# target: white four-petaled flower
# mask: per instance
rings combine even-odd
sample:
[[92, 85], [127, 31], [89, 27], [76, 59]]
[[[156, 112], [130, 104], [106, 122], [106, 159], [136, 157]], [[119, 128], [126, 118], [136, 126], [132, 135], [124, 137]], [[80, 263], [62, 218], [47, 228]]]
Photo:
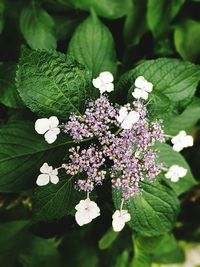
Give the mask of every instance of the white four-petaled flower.
[[119, 114], [116, 119], [117, 119], [118, 122], [121, 123], [121, 128], [124, 129], [131, 129], [134, 123], [135, 124], [139, 119], [139, 113], [135, 111], [132, 111], [128, 112], [128, 109], [125, 107], [121, 107], [119, 111]]
[[178, 132], [180, 133], [174, 137], [173, 137], [171, 141], [173, 145], [173, 149], [178, 152], [179, 152], [184, 148], [188, 147], [193, 146], [193, 137], [189, 135], [187, 135], [185, 131], [181, 130], [183, 131]]
[[93, 85], [94, 87], [99, 89], [101, 95], [102, 94], [105, 92], [110, 92], [114, 90], [114, 86], [113, 81], [114, 80], [113, 76], [110, 72], [106, 71], [101, 73], [100, 74], [97, 78], [92, 80]]
[[75, 207], [75, 208], [77, 211], [75, 215], [76, 222], [81, 226], [89, 223], [94, 219], [99, 216], [100, 216], [100, 210], [96, 203], [88, 198], [84, 199], [86, 200], [81, 200]]
[[113, 229], [116, 233], [117, 232], [121, 231], [124, 227], [126, 222], [130, 221], [131, 219], [131, 217], [127, 210], [116, 210], [114, 214], [112, 216], [112, 220], [113, 218], [112, 223]]
[[166, 172], [165, 176], [167, 179], [171, 179], [172, 182], [176, 182], [180, 180], [178, 179], [181, 178], [185, 176], [187, 172], [187, 169], [184, 168], [177, 165], [172, 165], [169, 169], [167, 173]]
[[37, 133], [43, 135], [44, 133], [45, 140], [50, 144], [52, 144], [57, 138], [57, 136], [60, 132], [59, 125], [59, 121], [57, 117], [55, 116], [51, 116], [49, 119], [47, 118], [38, 119], [35, 123], [35, 129]]
[[137, 99], [141, 98], [145, 100], [149, 99], [148, 98], [148, 94], [153, 90], [153, 84], [145, 79], [143, 76], [139, 76], [135, 81], [135, 85], [136, 89], [135, 87], [133, 94], [132, 92], [133, 97]]
[[59, 181], [59, 179], [57, 175], [58, 175], [58, 171], [57, 169], [53, 169], [53, 167], [48, 165], [49, 164], [45, 163], [41, 166], [40, 170], [41, 174], [38, 177], [36, 181], [36, 183], [38, 186], [42, 186], [46, 185], [50, 182], [54, 184], [57, 184]]

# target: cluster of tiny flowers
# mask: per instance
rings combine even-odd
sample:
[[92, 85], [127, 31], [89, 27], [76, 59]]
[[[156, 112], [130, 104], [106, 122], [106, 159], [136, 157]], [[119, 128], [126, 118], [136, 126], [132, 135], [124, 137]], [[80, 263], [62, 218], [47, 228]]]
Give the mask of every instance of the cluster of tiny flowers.
[[109, 129], [109, 125], [117, 122], [116, 121], [117, 112], [111, 104], [106, 96], [102, 96], [95, 101], [89, 101], [87, 106], [88, 106], [83, 116], [79, 115], [79, 116], [75, 115], [71, 115], [68, 122], [63, 126], [64, 130], [64, 132], [70, 134], [73, 139], [77, 141], [79, 141], [85, 138], [89, 137], [93, 137], [105, 132]]
[[65, 169], [67, 174], [74, 175], [79, 174], [84, 172], [86, 174], [86, 178], [84, 180], [80, 178], [77, 182], [76, 187], [81, 190], [83, 190], [87, 192], [91, 192], [94, 188], [94, 185], [101, 185], [103, 180], [105, 177], [106, 171], [99, 169], [104, 165], [105, 159], [102, 152], [97, 150], [95, 147], [91, 145], [88, 149], [85, 149], [81, 150], [79, 145], [78, 147], [69, 149], [70, 154], [69, 158], [71, 163], [63, 164], [63, 166]]
[[[68, 175], [76, 175], [77, 179], [75, 186], [76, 189], [85, 191], [88, 197], [75, 206], [76, 212], [75, 219], [80, 226], [88, 223], [100, 215], [100, 210], [96, 203], [90, 200], [89, 195], [93, 190], [96, 185], [101, 185], [106, 176], [110, 177], [113, 189], [121, 191], [121, 204], [120, 209], [115, 211], [112, 217], [113, 221], [112, 223], [114, 231], [121, 231], [125, 225], [126, 222], [130, 221], [131, 217], [127, 210], [123, 210], [123, 203], [141, 191], [140, 184], [144, 179], [151, 181], [155, 179], [157, 175], [163, 171], [166, 172], [165, 177], [173, 182], [176, 182], [187, 174], [187, 170], [180, 166], [176, 165], [172, 165], [169, 169], [165, 168], [164, 164], [158, 162], [158, 155], [154, 148], [155, 141], [166, 142], [165, 137], [162, 127], [162, 123], [158, 121], [151, 122], [148, 118], [148, 113], [143, 100], [147, 100], [151, 91], [153, 90], [153, 84], [146, 80], [143, 76], [139, 76], [134, 83], [135, 87], [133, 94], [134, 100], [132, 104], [127, 104], [119, 108], [110, 103], [108, 97], [102, 93], [114, 91], [113, 77], [111, 73], [107, 72], [103, 72], [97, 78], [92, 80], [94, 87], [99, 88], [100, 96], [97, 100], [89, 100], [85, 111], [83, 115], [72, 114], [67, 123], [60, 125], [58, 120], [55, 116], [48, 118], [38, 119], [35, 124], [36, 131], [40, 134], [44, 134], [45, 140], [49, 143], [53, 143], [56, 139], [61, 130], [71, 136], [74, 141], [79, 143], [78, 145], [69, 149], [69, 158], [62, 166], [54, 169], [45, 162], [40, 170], [41, 174], [38, 177], [36, 182], [38, 186], [43, 186], [49, 183], [57, 184], [59, 182], [58, 171], [61, 168], [65, 170]], [[193, 140], [191, 136], [187, 135], [185, 131], [181, 131], [178, 135], [172, 138], [173, 149], [179, 152], [184, 148], [193, 145]], [[85, 146], [82, 149], [81, 142], [85, 140], [88, 141], [93, 140], [89, 147]]]

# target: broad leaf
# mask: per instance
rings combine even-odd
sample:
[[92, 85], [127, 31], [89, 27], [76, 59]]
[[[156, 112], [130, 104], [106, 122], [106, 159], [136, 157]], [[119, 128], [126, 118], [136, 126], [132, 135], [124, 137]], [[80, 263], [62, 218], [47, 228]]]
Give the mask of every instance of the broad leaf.
[[11, 123], [0, 127], [0, 168], [1, 172], [0, 181], [0, 192], [16, 192], [30, 188], [34, 186], [38, 175], [39, 175], [39, 169], [45, 161], [51, 164], [56, 167], [56, 164], [60, 164], [66, 152], [66, 145], [72, 143], [72, 141], [67, 140], [67, 138], [58, 137], [59, 141], [57, 140], [54, 144], [50, 145], [47, 144], [43, 136], [39, 135], [35, 132], [34, 125], [26, 121], [26, 122]]
[[98, 15], [111, 19], [116, 19], [124, 16], [128, 11], [130, 7], [130, 1], [128, 0], [124, 0], [123, 2], [120, 0], [100, 0], [102, 1], [94, 0], [71, 0], [71, 3], [77, 8], [78, 8], [89, 11], [90, 11], [92, 7]]
[[198, 98], [194, 98], [193, 100], [181, 114], [175, 116], [170, 118], [169, 120], [165, 122], [164, 129], [166, 134], [173, 135], [179, 134], [177, 133], [182, 130], [189, 131], [198, 121], [200, 118], [200, 99]]
[[21, 97], [24, 102], [32, 111], [37, 113], [42, 116], [55, 115], [64, 119], [72, 113], [78, 113], [84, 108], [85, 102], [88, 97], [88, 93], [91, 81], [89, 72], [85, 70], [85, 68], [70, 57], [67, 57], [63, 54], [57, 52], [43, 51], [32, 51], [25, 49], [23, 49], [21, 58], [19, 64], [16, 78], [17, 82], [17, 87]]
[[176, 193], [178, 195], [179, 195], [185, 192], [195, 185], [197, 184], [197, 183], [192, 174], [189, 166], [182, 155], [179, 153], [173, 150], [171, 146], [167, 144], [163, 144], [159, 143], [156, 146], [156, 147], [158, 151], [158, 160], [163, 163], [168, 168], [173, 165], [178, 165], [187, 169], [187, 173], [186, 176], [182, 177], [179, 181], [175, 183], [168, 179], [164, 178], [163, 178], [173, 189]]
[[[124, 203], [124, 209], [127, 209], [131, 215], [131, 220], [129, 226], [134, 230], [146, 236], [157, 236], [165, 233], [170, 231], [173, 227], [176, 220], [176, 217], [179, 210], [179, 203], [173, 190], [166, 186], [161, 184], [156, 183], [142, 182], [141, 184], [142, 188], [142, 192], [139, 194], [132, 197]], [[117, 209], [120, 207], [121, 195], [119, 191], [113, 190], [113, 198], [115, 205]]]
[[168, 27], [168, 26], [170, 22], [178, 13], [183, 4], [184, 4], [185, 0], [158, 0], [160, 1], [154, 0], [148, 0], [148, 6], [147, 19], [149, 27], [152, 31], [155, 36], [158, 36], [164, 33]]
[[117, 85], [116, 92], [117, 95], [126, 94], [130, 88], [129, 97], [134, 89], [134, 85], [135, 79], [139, 76], [144, 76], [148, 81], [152, 82], [154, 86], [152, 94], [159, 92], [167, 96], [172, 102], [176, 102], [184, 100], [191, 98], [194, 94], [197, 86], [200, 79], [200, 67], [191, 63], [175, 59], [160, 58], [156, 60], [149, 60], [145, 61], [138, 65], [135, 69], [131, 70], [123, 75], [119, 81]]
[[23, 9], [20, 16], [20, 28], [23, 35], [25, 39], [29, 45], [32, 49], [55, 49], [57, 44], [56, 41], [55, 34], [55, 30], [54, 28], [55, 24], [53, 18], [43, 9], [38, 7], [34, 4], [32, 4], [32, 5]]
[[74, 57], [79, 62], [85, 65], [92, 72], [93, 76], [97, 76], [100, 72], [105, 71], [109, 71], [113, 74], [116, 75], [116, 54], [115, 50], [113, 37], [108, 29], [98, 18], [94, 12], [91, 13], [93, 14], [89, 17], [78, 26], [69, 44], [68, 53]]
[[183, 21], [179, 24], [175, 26], [174, 36], [174, 40], [176, 49], [183, 59], [195, 62], [198, 57], [200, 54], [200, 48], [199, 44], [200, 40], [200, 24], [198, 21], [190, 20], [192, 19], [188, 19]]
[[15, 84], [16, 64], [14, 63], [3, 63], [5, 64], [0, 64], [0, 102], [4, 104], [6, 106], [12, 108], [20, 108], [24, 107], [24, 105], [20, 97]]
[[38, 188], [35, 191], [33, 199], [33, 221], [50, 221], [55, 219], [59, 219], [70, 214], [74, 214], [75, 210], [75, 206], [80, 200], [80, 199], [84, 197], [83, 194], [75, 189], [75, 177], [70, 177], [65, 175], [61, 181], [57, 185], [51, 184], [44, 187]]

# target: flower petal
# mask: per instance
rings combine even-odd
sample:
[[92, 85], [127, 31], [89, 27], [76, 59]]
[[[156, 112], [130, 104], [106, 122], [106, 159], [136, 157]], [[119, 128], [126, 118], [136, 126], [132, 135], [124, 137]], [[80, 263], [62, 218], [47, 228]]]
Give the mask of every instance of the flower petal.
[[124, 228], [125, 224], [124, 220], [120, 217], [113, 219], [112, 224], [113, 229], [115, 232], [119, 232], [120, 231]]
[[146, 81], [145, 90], [146, 92], [150, 93], [153, 89], [153, 84], [150, 82]]
[[50, 128], [54, 128], [58, 126], [59, 125], [59, 121], [57, 117], [56, 116], [52, 116], [49, 118], [49, 122]]
[[135, 81], [135, 86], [139, 88], [144, 89], [145, 85], [146, 85], [146, 81], [144, 77], [142, 76], [141, 76], [137, 77], [137, 79]]
[[124, 120], [121, 125], [121, 128], [126, 129], [131, 129], [134, 123], [136, 123], [139, 119], [139, 113], [135, 112], [136, 111], [133, 111], [129, 112], [129, 113]]
[[48, 165], [48, 163], [45, 163], [41, 166], [40, 171], [41, 173], [48, 174], [51, 172], [52, 172], [53, 168], [53, 167]]
[[142, 99], [147, 100], [148, 98], [148, 92], [147, 92], [144, 90], [142, 90], [141, 97]]
[[177, 144], [176, 142], [173, 146], [173, 150], [179, 152], [183, 149], [183, 147], [181, 143], [179, 141]]
[[100, 73], [99, 77], [104, 84], [107, 83], [112, 83], [114, 79], [113, 75], [109, 72], [107, 71]]
[[92, 83], [94, 87], [99, 89], [102, 85], [103, 84], [100, 78], [98, 76], [97, 78], [92, 80]]
[[92, 220], [89, 216], [87, 212], [77, 211], [75, 215], [75, 219], [78, 225], [82, 226], [82, 225], [90, 223]]
[[127, 222], [131, 220], [131, 216], [128, 212], [127, 210], [121, 210], [121, 217], [123, 218], [124, 222]]
[[48, 131], [50, 127], [49, 124], [49, 119], [45, 118], [40, 119], [36, 120], [35, 125], [35, 129], [38, 134], [43, 134]]
[[51, 130], [47, 131], [47, 132], [44, 136], [46, 141], [48, 142], [46, 143], [52, 144], [57, 138], [57, 134], [52, 130]]
[[138, 88], [135, 88], [133, 93], [132, 94], [133, 97], [137, 99], [141, 98], [142, 96], [142, 90]]
[[48, 184], [49, 182], [49, 175], [47, 174], [40, 174], [37, 179], [36, 182], [37, 185], [40, 186], [44, 186]]
[[50, 175], [50, 179], [51, 183], [56, 184], [59, 182], [59, 177], [56, 175]]

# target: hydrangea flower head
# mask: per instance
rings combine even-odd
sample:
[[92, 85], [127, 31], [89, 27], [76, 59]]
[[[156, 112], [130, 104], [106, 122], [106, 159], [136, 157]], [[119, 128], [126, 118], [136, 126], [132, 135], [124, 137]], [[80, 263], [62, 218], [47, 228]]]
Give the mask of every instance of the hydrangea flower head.
[[[167, 171], [165, 177], [176, 183], [180, 178], [186, 175], [187, 170], [180, 166], [174, 165], [165, 171], [164, 164], [158, 162], [158, 154], [154, 147], [156, 141], [165, 142], [165, 136], [162, 128], [162, 124], [159, 120], [151, 121], [148, 116], [148, 112], [142, 100], [148, 98], [148, 94], [152, 91], [153, 85], [142, 76], [138, 77], [135, 82], [135, 88], [133, 95], [136, 99], [133, 103], [117, 108], [110, 102], [107, 95], [101, 95], [105, 92], [111, 92], [114, 88], [112, 73], [104, 72], [92, 81], [94, 86], [100, 90], [100, 97], [95, 100], [89, 100], [86, 108], [84, 114], [71, 114], [68, 120], [65, 124], [59, 125], [58, 119], [54, 116], [37, 120], [35, 124], [36, 131], [40, 134], [44, 134], [47, 142], [52, 143], [56, 140], [57, 136], [60, 132], [60, 129], [74, 140], [75, 145], [68, 150], [69, 154], [65, 163], [56, 169], [54, 169], [46, 163], [40, 169], [41, 173], [36, 182], [40, 186], [48, 184], [50, 182], [55, 184], [59, 181], [58, 174], [58, 169], [63, 168], [67, 175], [78, 177], [75, 183], [75, 189], [84, 191], [87, 195], [87, 199], [82, 200], [75, 206], [76, 212], [75, 219], [80, 226], [87, 224], [100, 215], [100, 210], [96, 203], [89, 199], [89, 194], [94, 190], [95, 186], [102, 185], [106, 177], [110, 178], [114, 190], [120, 190], [121, 194], [121, 204], [120, 209], [115, 211], [112, 223], [114, 231], [121, 231], [124, 227], [126, 222], [130, 221], [131, 217], [127, 210], [123, 210], [123, 203], [133, 197], [141, 191], [141, 182], [145, 179], [152, 182], [160, 172]], [[182, 130], [176, 137], [172, 138], [172, 142], [177, 151], [193, 144], [193, 139]], [[86, 141], [82, 146], [82, 141]]]
[[50, 118], [46, 118], [38, 119], [35, 123], [35, 129], [37, 133], [43, 135], [44, 133], [45, 140], [50, 144], [52, 144], [57, 138], [57, 136], [60, 132], [60, 130], [58, 126], [59, 125], [59, 121], [57, 117], [55, 116], [51, 116]]

